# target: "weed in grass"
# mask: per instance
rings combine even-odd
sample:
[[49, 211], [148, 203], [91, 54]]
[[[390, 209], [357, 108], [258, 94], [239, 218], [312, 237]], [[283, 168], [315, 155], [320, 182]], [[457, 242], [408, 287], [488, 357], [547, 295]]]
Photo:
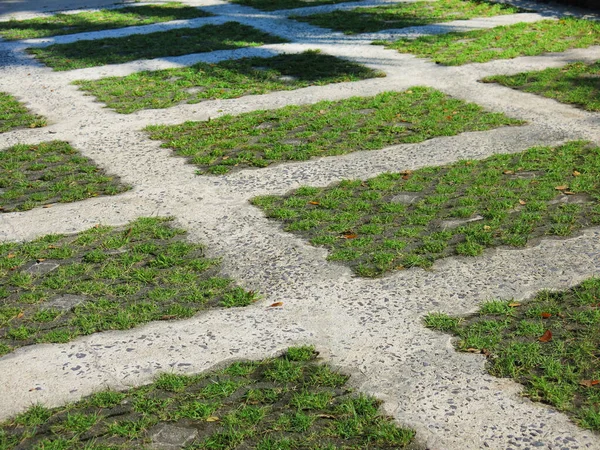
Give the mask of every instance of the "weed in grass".
[[300, 54], [285, 54], [267, 58], [245, 58], [237, 60], [228, 60], [213, 64], [200, 63], [190, 67], [157, 71], [138, 72], [125, 77], [111, 77], [98, 80], [86, 80], [74, 82], [81, 88], [120, 113], [131, 113], [142, 109], [155, 108], [166, 108], [182, 103], [194, 104], [205, 100], [235, 98], [247, 95], [257, 95], [279, 90], [291, 90], [309, 86], [354, 81], [386, 75], [382, 73], [351, 62], [315, 51], [307, 51]]
[[231, 2], [251, 7], [265, 11], [271, 11], [287, 9], [291, 9], [314, 6], [357, 1], [359, 0], [230, 0]]
[[[259, 197], [252, 200], [253, 204], [263, 209], [269, 217], [282, 222], [287, 230], [308, 238], [313, 244], [324, 246], [330, 250], [328, 259], [349, 264], [358, 276], [377, 276], [392, 270], [417, 266], [428, 269], [435, 260], [453, 255], [478, 256], [485, 248], [502, 245], [521, 247], [532, 241], [548, 235], [558, 237], [569, 236], [584, 227], [600, 224], [600, 147], [584, 142], [572, 142], [556, 148], [536, 147], [518, 154], [493, 156], [481, 161], [461, 161], [451, 165], [382, 175], [368, 180], [348, 180], [326, 188], [303, 187], [284, 196]], [[280, 213], [282, 207], [289, 211], [285, 216]], [[447, 192], [441, 197], [439, 191]]]
[[533, 400], [547, 403], [568, 414], [582, 427], [598, 431], [600, 427], [599, 389], [600, 365], [596, 354], [600, 343], [600, 312], [597, 307], [600, 296], [600, 279], [592, 278], [569, 290], [556, 292], [541, 292], [529, 301], [521, 303], [510, 301], [494, 301], [484, 304], [479, 312], [472, 316], [464, 318], [455, 318], [439, 313], [428, 314], [424, 323], [430, 328], [452, 333], [458, 336], [457, 348], [462, 351], [479, 351], [488, 357], [488, 369], [493, 375], [512, 378], [525, 385], [525, 395]]
[[412, 53], [417, 56], [429, 58], [437, 63], [447, 65], [458, 65], [475, 62], [481, 63], [497, 59], [508, 59], [520, 56], [534, 56], [549, 52], [563, 52], [569, 49], [589, 47], [600, 43], [600, 25], [597, 21], [569, 18], [557, 20], [548, 20], [532, 23], [520, 23], [483, 30], [477, 30], [466, 32], [455, 32], [442, 35], [420, 37], [416, 39], [403, 39], [393, 42], [378, 41], [374, 43], [379, 45], [383, 44], [402, 53]]
[[455, 20], [465, 20], [477, 17], [487, 17], [508, 14], [514, 14], [520, 12], [519, 8], [507, 5], [476, 0], [447, 0], [438, 2], [421, 1], [412, 3], [388, 4], [376, 7], [366, 8], [357, 8], [349, 10], [340, 10], [306, 16], [291, 16], [292, 19], [350, 34], [381, 31], [382, 30], [426, 25]]
[[[203, 257], [202, 246], [183, 241], [184, 231], [170, 226], [170, 219], [158, 218], [141, 218], [123, 228], [96, 227], [74, 236], [45, 236], [35, 241], [22, 244], [6, 243], [0, 245], [0, 284], [3, 290], [0, 300], [0, 355], [7, 353], [17, 347], [39, 342], [67, 342], [77, 336], [110, 329], [127, 329], [148, 321], [186, 318], [207, 307], [225, 305], [230, 307], [245, 306], [256, 300], [256, 294], [232, 285], [232, 280], [217, 276], [219, 261]], [[185, 388], [176, 376], [166, 375], [156, 383], [171, 383], [173, 392]], [[32, 268], [42, 263], [51, 264], [54, 270], [31, 272]]]
[[0, 92], [0, 133], [6, 132], [17, 128], [21, 128], [25, 127], [32, 128], [42, 127], [46, 125], [46, 120], [40, 116], [32, 114], [12, 96], [6, 93]]
[[[84, 157], [67, 143], [60, 140], [33, 145], [18, 144], [0, 152], [0, 211], [7, 212], [27, 210], [35, 207], [58, 202], [71, 202], [101, 195], [114, 195], [126, 191], [129, 187], [120, 183], [117, 177], [107, 175], [89, 159]], [[61, 258], [57, 251], [67, 251], [58, 249], [48, 257]], [[104, 255], [98, 249], [97, 254]]]
[[82, 40], [66, 44], [54, 44], [48, 47], [28, 48], [27, 51], [45, 64], [58, 71], [68, 70], [112, 64], [123, 63], [136, 60], [170, 56], [176, 56], [195, 53], [234, 49], [244, 47], [258, 46], [271, 43], [287, 42], [283, 39], [236, 22], [228, 22], [221, 25], [207, 25], [197, 28], [183, 28], [145, 34], [136, 34], [124, 37], [89, 40]]
[[7, 40], [29, 39], [121, 28], [129, 26], [138, 26], [169, 21], [191, 19], [202, 17], [211, 16], [212, 14], [193, 7], [189, 7], [177, 2], [169, 2], [164, 4], [144, 5], [72, 14], [65, 14], [59, 13], [51, 16], [22, 20], [13, 19], [0, 23], [0, 36]]
[[505, 75], [492, 76], [481, 80], [485, 82], [495, 82], [512, 88], [558, 100], [559, 102], [572, 104], [587, 110], [596, 112], [600, 110], [600, 62], [589, 64], [578, 62], [559, 68], [549, 68], [542, 71], [527, 72], [509, 76]]
[[[414, 438], [414, 431], [397, 426], [389, 418], [378, 414], [379, 402], [374, 398], [354, 394], [344, 386], [349, 378], [342, 375], [343, 381], [335, 386], [313, 384], [314, 373], [335, 373], [330, 367], [316, 361], [317, 352], [310, 346], [291, 348], [281, 357], [252, 362], [237, 362], [223, 369], [207, 374], [190, 376], [164, 373], [153, 384], [121, 392], [99, 392], [76, 403], [50, 410], [40, 406], [35, 406], [11, 420], [0, 425], [0, 441], [3, 449], [24, 448], [67, 449], [75, 448], [96, 449], [120, 449], [145, 448], [150, 444], [156, 425], [168, 425], [189, 428], [191, 434], [196, 431], [196, 438], [184, 447], [189, 450], [204, 449], [251, 448], [261, 450], [279, 450], [303, 448], [318, 450], [380, 448], [406, 448]], [[293, 365], [296, 375], [292, 384], [286, 376], [279, 380], [272, 378], [271, 372], [282, 366]]]
[[[162, 146], [174, 149], [177, 155], [184, 156], [199, 167], [199, 173], [220, 174], [246, 167], [264, 167], [279, 161], [300, 161], [315, 157], [344, 154], [355, 151], [380, 149], [393, 144], [419, 142], [437, 136], [449, 136], [468, 131], [485, 130], [501, 126], [523, 124], [498, 113], [487, 113], [478, 106], [450, 98], [438, 91], [423, 87], [416, 87], [404, 92], [389, 92], [366, 98], [356, 97], [336, 102], [326, 101], [304, 106], [290, 106], [276, 110], [259, 111], [233, 116], [225, 116], [206, 122], [187, 122], [180, 125], [160, 125], [146, 127], [151, 138], [166, 141]], [[318, 217], [296, 222], [298, 228], [309, 228]], [[279, 216], [288, 216], [295, 206], [286, 204], [279, 210]], [[341, 200], [329, 196], [328, 201]], [[359, 211], [361, 205], [355, 204]]]

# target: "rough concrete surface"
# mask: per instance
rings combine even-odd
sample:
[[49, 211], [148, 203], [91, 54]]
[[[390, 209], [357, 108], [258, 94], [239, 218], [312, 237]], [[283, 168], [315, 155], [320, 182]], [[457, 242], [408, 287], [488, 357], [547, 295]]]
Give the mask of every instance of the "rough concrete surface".
[[[564, 289], [600, 271], [600, 228], [591, 228], [570, 239], [544, 239], [537, 245], [518, 250], [493, 249], [476, 258], [455, 257], [439, 261], [429, 271], [410, 269], [372, 280], [353, 277], [348, 268], [326, 261], [326, 251], [285, 232], [247, 202], [252, 196], [283, 193], [304, 184], [323, 186], [347, 178], [366, 178], [382, 173], [520, 151], [535, 145], [554, 145], [573, 139], [587, 139], [600, 144], [600, 116], [544, 98], [476, 80], [487, 75], [562, 66], [574, 60], [595, 61], [600, 55], [599, 47], [457, 67], [446, 67], [370, 44], [371, 39], [400, 34], [415, 35], [558, 17], [566, 10], [545, 5], [543, 11], [350, 37], [286, 19], [289, 12], [263, 12], [217, 0], [183, 1], [219, 13], [219, 17], [190, 21], [192, 26], [236, 20], [290, 39], [291, 43], [62, 72], [43, 67], [21, 51], [28, 46], [182, 27], [180, 22], [24, 42], [0, 43], [0, 90], [15, 95], [33, 111], [48, 117], [49, 127], [0, 133], [0, 147], [55, 139], [66, 140], [109, 172], [118, 175], [135, 189], [123, 194], [0, 216], [0, 240], [27, 240], [49, 233], [75, 233], [97, 224], [120, 225], [141, 216], [173, 215], [193, 240], [206, 244], [209, 255], [223, 257], [223, 272], [263, 296], [257, 304], [243, 309], [216, 309], [182, 321], [153, 323], [127, 331], [98, 333], [66, 344], [30, 346], [0, 358], [0, 419], [5, 419], [38, 402], [54, 407], [108, 387], [121, 389], [150, 382], [160, 372], [196, 373], [232, 360], [273, 356], [291, 345], [314, 343], [325, 360], [352, 376], [354, 386], [385, 401], [382, 409], [403, 424], [416, 429], [419, 443], [432, 450], [505, 449], [600, 449], [600, 436], [576, 427], [567, 417], [549, 407], [521, 397], [519, 384], [487, 375], [484, 356], [455, 352], [448, 336], [424, 328], [422, 317], [433, 310], [459, 314], [474, 312], [480, 303], [491, 298], [525, 299], [542, 289]], [[170, 124], [256, 110], [400, 90], [416, 85], [432, 86], [448, 94], [527, 121], [527, 125], [433, 139], [426, 142], [248, 170], [220, 177], [195, 176], [195, 168], [149, 139], [141, 129], [148, 124]], [[247, 56], [317, 49], [385, 71], [388, 77], [317, 87], [119, 115], [80, 92], [70, 81]], [[13, 9], [0, 16], [4, 21], [17, 11], [40, 15], [48, 9], [97, 7], [112, 3], [99, 1], [4, 2]], [[384, 2], [363, 2], [313, 7], [292, 13], [330, 10]], [[283, 301], [282, 308], [268, 308], [268, 304]], [[157, 435], [173, 431], [159, 429]]]

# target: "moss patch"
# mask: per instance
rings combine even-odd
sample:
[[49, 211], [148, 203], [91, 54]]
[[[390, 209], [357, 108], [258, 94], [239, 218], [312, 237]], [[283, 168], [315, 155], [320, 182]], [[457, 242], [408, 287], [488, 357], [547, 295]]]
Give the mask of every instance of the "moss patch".
[[600, 148], [583, 142], [573, 142], [557, 148], [538, 147], [513, 155], [498, 155], [479, 161], [462, 161], [446, 166], [431, 167], [400, 173], [389, 173], [367, 180], [349, 180], [326, 188], [302, 187], [285, 196], [256, 197], [252, 202], [266, 211], [267, 216], [283, 223], [286, 230], [310, 239], [311, 243], [324, 246], [331, 251], [327, 259], [349, 264], [359, 276], [376, 276], [388, 271], [415, 266], [426, 268], [438, 259], [453, 255], [477, 256], [486, 248], [501, 245], [521, 247], [534, 239], [546, 236], [569, 236], [583, 227], [600, 224]]
[[219, 260], [205, 258], [201, 246], [184, 240], [185, 231], [170, 226], [170, 219], [158, 218], [143, 218], [120, 228], [98, 226], [75, 236], [49, 235], [28, 243], [6, 243], [0, 245], [0, 354], [8, 353], [16, 347], [44, 342], [67, 342], [77, 336], [112, 329], [127, 329], [149, 321], [187, 318], [208, 307], [249, 306], [256, 298], [255, 294], [233, 285], [232, 280], [218, 276]]
[[576, 423], [585, 428], [600, 431], [600, 362], [597, 356], [597, 350], [600, 346], [600, 279], [592, 278], [569, 290], [556, 292], [541, 292], [533, 299], [522, 304], [512, 301], [494, 301], [484, 304], [478, 314], [465, 318], [457, 318], [438, 313], [429, 314], [424, 321], [429, 328], [452, 333], [458, 336], [457, 348], [461, 351], [484, 353], [488, 359], [488, 371], [495, 376], [512, 378], [525, 385], [525, 395], [533, 400], [547, 403], [570, 415]]

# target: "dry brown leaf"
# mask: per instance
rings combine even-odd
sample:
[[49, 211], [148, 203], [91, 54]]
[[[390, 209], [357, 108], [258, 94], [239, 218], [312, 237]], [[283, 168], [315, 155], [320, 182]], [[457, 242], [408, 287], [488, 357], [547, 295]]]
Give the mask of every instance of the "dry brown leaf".
[[521, 304], [517, 302], [512, 302], [507, 305], [510, 307], [517, 307], [521, 306]]
[[277, 302], [275, 302], [269, 305], [269, 307], [279, 307], [283, 306], [283, 302], [281, 301]]
[[519, 199], [519, 204], [522, 205], [526, 205], [527, 203], [527, 202], [521, 199]]
[[328, 414], [319, 414], [316, 416], [320, 418], [331, 419], [336, 419], [336, 416]]
[[46, 204], [41, 207], [45, 208], [50, 208], [54, 205], [50, 204]]
[[319, 114], [322, 114], [320, 115], [326, 114], [326, 111], [325, 110], [321, 110], [320, 109]]
[[481, 350], [476, 348], [467, 348], [466, 351], [470, 353], [481, 353]]
[[550, 330], [546, 330], [544, 334], [538, 339], [541, 342], [549, 342], [551, 339], [552, 341], [552, 334]]
[[210, 416], [206, 418], [206, 422], [216, 422], [220, 420], [219, 417], [214, 416]]
[[579, 171], [575, 170], [574, 170], [572, 174], [576, 177], [581, 175], [581, 173]]
[[12, 253], [9, 253], [7, 256], [8, 259], [11, 259], [15, 257], [16, 255]]
[[514, 171], [510, 170], [506, 170], [502, 173], [505, 174], [514, 174]]
[[581, 386], [590, 387], [600, 384], [600, 380], [581, 380], [579, 383]]
[[555, 187], [555, 190], [562, 190], [560, 191], [568, 189], [568, 186], [566, 185], [560, 185]]
[[309, 201], [308, 203], [312, 205], [319, 205], [320, 203], [321, 202], [313, 201]]
[[401, 175], [410, 175], [414, 172], [411, 170], [405, 170], [398, 173]]
[[22, 318], [24, 316], [24, 312], [22, 311], [15, 317], [18, 319]]
[[344, 232], [341, 237], [345, 239], [353, 239], [359, 236], [356, 233], [349, 231], [345, 232]]
[[546, 319], [551, 317], [552, 315], [551, 313], [543, 312], [539, 315], [543, 318]]

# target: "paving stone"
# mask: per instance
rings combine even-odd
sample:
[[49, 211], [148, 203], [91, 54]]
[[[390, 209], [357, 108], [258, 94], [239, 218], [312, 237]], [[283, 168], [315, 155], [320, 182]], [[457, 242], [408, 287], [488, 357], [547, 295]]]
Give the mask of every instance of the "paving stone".
[[48, 273], [60, 267], [60, 264], [55, 262], [49, 261], [43, 261], [39, 262], [34, 262], [27, 265], [26, 266], [23, 271], [32, 275], [43, 275]]
[[454, 219], [442, 221], [440, 224], [442, 230], [452, 229], [469, 223], [474, 222], [480, 221], [484, 219], [481, 215], [477, 215], [471, 218], [461, 219]]
[[183, 448], [188, 444], [195, 439], [198, 433], [195, 429], [175, 425], [166, 423], [160, 423], [148, 430], [148, 435], [151, 440], [150, 449], [155, 450], [174, 450]]
[[395, 203], [410, 204], [414, 203], [416, 201], [420, 198], [420, 195], [415, 193], [402, 193], [395, 196], [391, 199], [391, 202]]
[[63, 311], [68, 311], [80, 304], [86, 301], [86, 297], [79, 295], [65, 294], [54, 298], [44, 303], [43, 309], [57, 309]]

